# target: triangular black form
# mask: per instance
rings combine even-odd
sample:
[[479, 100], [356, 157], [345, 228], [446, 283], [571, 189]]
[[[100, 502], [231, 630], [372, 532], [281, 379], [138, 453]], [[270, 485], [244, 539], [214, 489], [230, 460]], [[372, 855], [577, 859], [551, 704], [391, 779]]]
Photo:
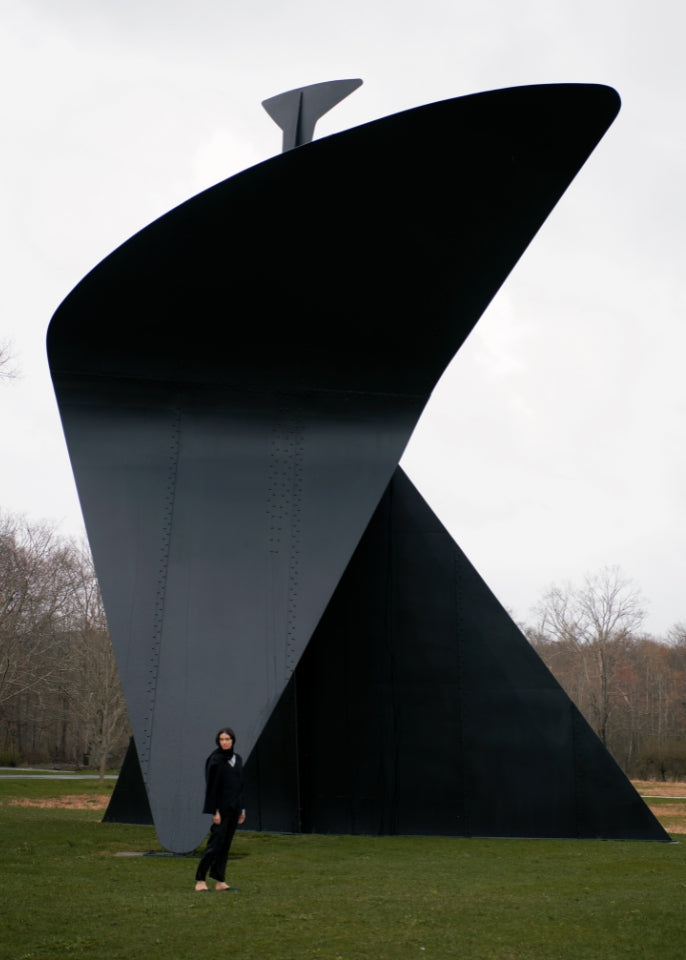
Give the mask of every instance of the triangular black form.
[[134, 739], [132, 736], [116, 783], [102, 822], [118, 823], [142, 825], [153, 825], [153, 819], [143, 778]]
[[602, 744], [402, 470], [398, 467], [298, 667], [246, 764], [248, 824], [252, 829], [330, 833], [622, 839], [665, 841], [670, 839]]

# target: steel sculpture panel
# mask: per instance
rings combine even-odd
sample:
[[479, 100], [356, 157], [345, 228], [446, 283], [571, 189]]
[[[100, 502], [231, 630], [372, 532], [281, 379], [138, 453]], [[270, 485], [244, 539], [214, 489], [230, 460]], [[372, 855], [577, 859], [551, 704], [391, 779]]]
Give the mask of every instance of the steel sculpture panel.
[[633, 839], [666, 841], [670, 839], [574, 705], [402, 470], [397, 468], [294, 674], [246, 766], [247, 803], [262, 830], [334, 833]]

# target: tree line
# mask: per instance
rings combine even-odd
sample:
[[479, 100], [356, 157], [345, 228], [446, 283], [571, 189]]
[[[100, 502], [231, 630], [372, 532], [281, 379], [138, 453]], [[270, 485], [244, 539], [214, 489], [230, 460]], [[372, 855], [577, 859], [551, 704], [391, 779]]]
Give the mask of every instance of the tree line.
[[[32, 524], [0, 512], [0, 764], [47, 762], [94, 766], [102, 770], [121, 761], [128, 742], [130, 728], [95, 572], [87, 545], [60, 538], [47, 524]], [[587, 577], [581, 586], [550, 587], [538, 605], [534, 626], [521, 626], [533, 647], [628, 776], [650, 779], [686, 778], [686, 625], [676, 624], [666, 638], [656, 639], [643, 631], [644, 615], [639, 590], [613, 567]]]
[[686, 778], [686, 626], [677, 623], [664, 639], [656, 639], [642, 630], [645, 617], [639, 589], [623, 577], [618, 568], [612, 567], [586, 577], [581, 586], [550, 587], [538, 605], [536, 626], [523, 628], [532, 645], [627, 775], [639, 779], [673, 780]]
[[61, 538], [46, 524], [34, 524], [0, 513], [0, 765], [46, 762], [96, 766], [103, 775], [106, 766], [120, 762], [129, 738], [128, 717], [110, 641], [97, 580], [87, 546]]

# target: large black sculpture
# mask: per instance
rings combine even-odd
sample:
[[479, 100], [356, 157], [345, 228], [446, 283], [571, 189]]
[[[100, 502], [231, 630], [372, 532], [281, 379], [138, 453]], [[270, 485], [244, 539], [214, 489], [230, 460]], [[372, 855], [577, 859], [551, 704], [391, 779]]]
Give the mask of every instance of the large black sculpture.
[[[446, 708], [403, 715], [414, 731], [410, 749], [431, 766], [430, 782], [441, 797], [431, 818], [403, 814], [415, 784], [369, 773], [371, 797], [354, 792], [334, 810], [337, 787], [324, 771], [342, 747], [316, 737], [331, 657], [355, 658], [358, 638], [341, 632], [326, 606], [355, 610], [351, 623], [364, 624], [379, 655], [394, 640], [393, 621], [378, 620], [381, 569], [373, 563], [366, 568], [367, 601], [343, 587], [342, 576], [386, 492], [409, 436], [439, 376], [619, 109], [617, 94], [599, 85], [561, 85], [505, 90], [431, 104], [300, 147], [235, 176], [180, 206], [129, 240], [82, 281], [55, 313], [47, 336], [51, 369], [158, 837], [174, 852], [194, 848], [207, 826], [200, 812], [201, 762], [216, 727], [228, 719], [240, 732], [239, 748], [246, 756], [264, 735], [251, 761], [252, 821], [285, 821], [300, 828], [465, 833], [467, 803], [450, 768], [464, 762], [480, 785], [475, 749], [453, 753], [454, 734], [490, 749], [508, 729], [523, 729], [516, 748], [528, 755], [534, 727], [521, 719], [536, 711], [543, 738], [558, 744], [565, 777], [553, 814], [539, 821], [536, 790], [521, 800], [531, 815], [506, 815], [499, 797], [486, 802], [476, 831], [487, 834], [604, 835], [605, 818], [590, 809], [612, 805], [612, 835], [665, 838], [637, 797], [612, 773], [613, 786], [590, 798], [588, 777], [598, 764], [579, 763], [576, 745], [580, 718], [562, 722], [559, 693], [531, 697], [526, 672], [516, 672], [512, 696], [491, 698], [492, 710], [471, 708], [473, 676], [491, 670], [507, 671], [506, 634], [498, 615], [498, 655], [489, 654], [494, 603], [467, 589], [458, 609], [415, 593], [416, 631], [402, 642], [416, 647], [416, 662]], [[386, 771], [404, 742], [382, 733], [376, 674], [359, 664], [369, 682], [359, 693]], [[319, 89], [314, 111], [298, 96], [300, 121], [283, 123], [285, 144], [298, 143], [335, 97]], [[282, 764], [269, 721], [277, 705], [299, 762]], [[442, 686], [452, 635], [459, 683]], [[341, 682], [334, 691], [342, 703], [358, 695], [355, 683]], [[460, 642], [460, 618], [475, 622], [468, 641]], [[518, 796], [522, 781], [513, 762], [510, 795]], [[318, 639], [291, 681], [316, 629]], [[440, 653], [435, 643], [433, 619], [442, 627]], [[469, 646], [468, 668], [460, 675], [459, 659]], [[551, 695], [558, 720], [548, 730]], [[601, 768], [612, 761], [594, 745]], [[590, 806], [582, 818], [570, 812], [580, 804]]]

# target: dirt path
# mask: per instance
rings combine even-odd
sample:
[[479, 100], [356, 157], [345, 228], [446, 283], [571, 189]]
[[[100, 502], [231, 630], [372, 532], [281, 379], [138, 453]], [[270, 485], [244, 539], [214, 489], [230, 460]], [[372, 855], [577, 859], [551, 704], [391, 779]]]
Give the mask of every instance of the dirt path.
[[109, 805], [110, 795], [71, 795], [66, 797], [48, 798], [37, 798], [33, 799], [21, 798], [7, 800], [8, 805], [27, 807], [73, 809], [104, 809]]
[[686, 782], [643, 781], [633, 780], [632, 783], [636, 790], [644, 797], [667, 797], [684, 798], [686, 801]]

